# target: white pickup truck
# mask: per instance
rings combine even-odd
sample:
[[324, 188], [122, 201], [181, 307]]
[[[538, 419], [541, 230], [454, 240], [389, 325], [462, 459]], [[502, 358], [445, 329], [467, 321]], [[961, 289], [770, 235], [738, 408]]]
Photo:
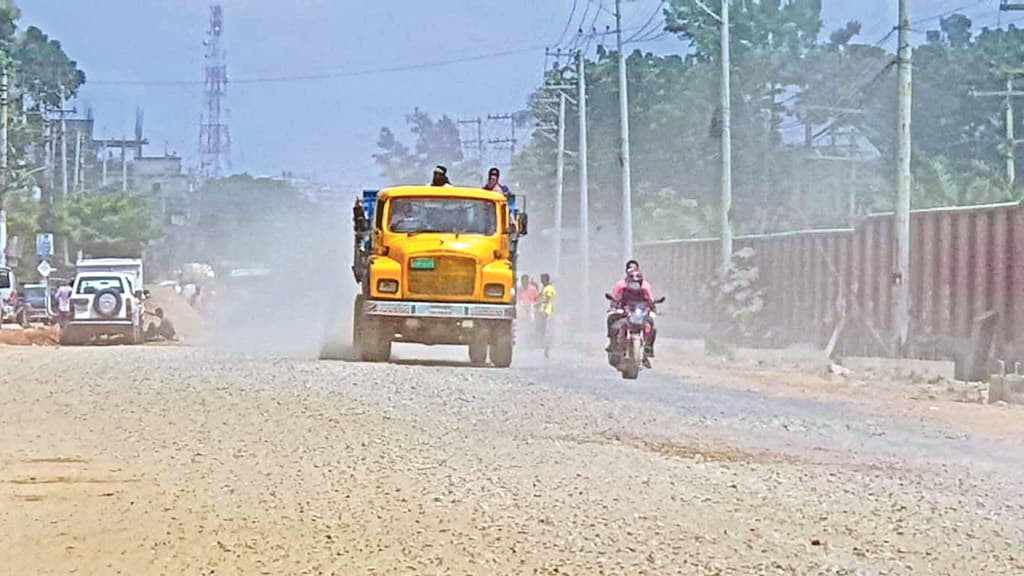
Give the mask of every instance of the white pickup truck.
[[60, 342], [66, 345], [83, 344], [97, 337], [124, 337], [129, 343], [138, 344], [144, 341], [144, 294], [141, 281], [142, 275], [141, 260], [81, 260], [77, 266], [77, 273], [72, 286], [72, 317], [61, 331]]
[[5, 267], [0, 267], [0, 327], [4, 321], [13, 321], [14, 311], [14, 300], [11, 295], [15, 290], [17, 283], [14, 271]]

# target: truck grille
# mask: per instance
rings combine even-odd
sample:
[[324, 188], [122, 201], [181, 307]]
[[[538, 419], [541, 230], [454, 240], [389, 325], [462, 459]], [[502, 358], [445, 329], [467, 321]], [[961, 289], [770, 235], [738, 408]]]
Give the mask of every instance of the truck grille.
[[434, 263], [433, 269], [418, 269], [408, 266], [408, 288], [410, 293], [419, 295], [462, 296], [470, 296], [475, 292], [476, 266], [474, 259], [462, 257], [437, 256], [433, 257]]

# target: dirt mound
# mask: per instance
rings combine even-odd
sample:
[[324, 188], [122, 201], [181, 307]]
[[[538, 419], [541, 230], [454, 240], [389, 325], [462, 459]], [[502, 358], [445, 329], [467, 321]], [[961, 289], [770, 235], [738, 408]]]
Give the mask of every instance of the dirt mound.
[[44, 327], [35, 327], [27, 329], [11, 328], [5, 326], [0, 332], [0, 346], [50, 346], [57, 345], [59, 341], [59, 332], [58, 328], [54, 326]]
[[187, 344], [197, 344], [204, 343], [208, 336], [207, 324], [199, 312], [190, 306], [188, 302], [169, 287], [153, 286], [147, 288], [151, 293], [145, 304], [147, 312], [146, 326], [157, 319], [147, 313], [154, 313], [157, 308], [162, 308], [166, 318], [172, 322], [177, 333], [178, 339]]

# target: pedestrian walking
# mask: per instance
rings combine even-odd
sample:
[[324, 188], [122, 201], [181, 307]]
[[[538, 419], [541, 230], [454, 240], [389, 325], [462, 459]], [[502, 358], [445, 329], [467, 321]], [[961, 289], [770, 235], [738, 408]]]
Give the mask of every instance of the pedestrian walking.
[[73, 293], [73, 284], [74, 280], [71, 280], [67, 283], [60, 286], [56, 292], [55, 296], [58, 312], [58, 321], [61, 332], [65, 329], [67, 325], [70, 321], [72, 316], [71, 301]]
[[556, 289], [551, 281], [550, 274], [541, 274], [541, 279], [542, 287], [540, 291], [540, 312], [538, 320], [540, 325], [540, 332], [543, 344], [545, 358], [549, 358], [554, 328], [553, 330], [552, 318], [555, 308]]

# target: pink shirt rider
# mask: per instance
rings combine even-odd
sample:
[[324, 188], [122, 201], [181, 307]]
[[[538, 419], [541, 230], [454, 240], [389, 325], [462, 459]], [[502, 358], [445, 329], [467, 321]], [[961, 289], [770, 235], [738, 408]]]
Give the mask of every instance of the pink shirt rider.
[[[648, 281], [644, 280], [641, 284], [641, 289], [639, 295], [634, 291], [628, 289], [627, 279], [620, 279], [615, 286], [612, 295], [615, 300], [625, 306], [627, 306], [642, 301], [652, 305], [654, 300], [652, 288]], [[642, 295], [642, 299], [637, 297]]]

